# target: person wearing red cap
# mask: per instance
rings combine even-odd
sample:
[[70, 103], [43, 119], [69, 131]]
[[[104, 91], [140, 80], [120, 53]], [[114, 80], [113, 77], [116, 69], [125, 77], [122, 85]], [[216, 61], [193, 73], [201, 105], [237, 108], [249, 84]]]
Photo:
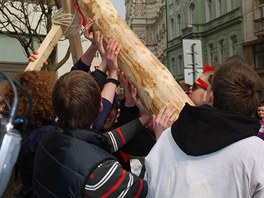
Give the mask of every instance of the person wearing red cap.
[[207, 63], [203, 71], [203, 72], [199, 78], [197, 80], [190, 88], [188, 94], [188, 95], [192, 101], [193, 101], [196, 106], [198, 106], [202, 105], [206, 103], [206, 95], [207, 89], [209, 84], [208, 79], [210, 75], [214, 74], [215, 70], [216, 69], [212, 66], [208, 64]]

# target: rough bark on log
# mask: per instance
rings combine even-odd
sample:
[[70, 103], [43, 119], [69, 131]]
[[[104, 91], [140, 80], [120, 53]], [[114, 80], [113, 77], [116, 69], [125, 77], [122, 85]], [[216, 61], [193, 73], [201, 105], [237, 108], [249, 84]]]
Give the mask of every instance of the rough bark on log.
[[99, 30], [104, 36], [104, 42], [108, 43], [110, 38], [118, 38], [121, 45], [121, 50], [118, 56], [119, 67], [124, 71], [129, 81], [137, 87], [141, 99], [146, 106], [155, 116], [163, 106], [170, 103], [176, 107], [176, 115], [178, 116], [185, 103], [187, 102], [193, 106], [193, 103], [175, 80], [171, 73], [169, 71], [154, 55], [142, 42], [121, 17], [110, 0], [82, 0], [82, 8], [85, 14], [95, 21], [95, 30]]

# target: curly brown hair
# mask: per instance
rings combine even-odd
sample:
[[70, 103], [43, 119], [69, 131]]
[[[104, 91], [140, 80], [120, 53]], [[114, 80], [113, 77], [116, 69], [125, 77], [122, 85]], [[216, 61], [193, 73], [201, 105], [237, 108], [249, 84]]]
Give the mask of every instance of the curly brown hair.
[[[54, 117], [54, 114], [52, 108], [52, 92], [54, 85], [56, 81], [56, 76], [54, 73], [46, 71], [28, 71], [18, 74], [14, 79], [19, 82], [28, 92], [32, 98], [32, 112], [31, 116], [27, 118], [28, 127], [39, 127], [43, 125], [50, 119]], [[29, 102], [27, 97], [18, 89], [19, 103], [17, 112], [17, 116], [24, 116], [28, 112], [29, 106]], [[6, 83], [3, 88], [3, 94], [6, 98], [11, 105], [13, 101], [13, 92], [10, 87], [8, 83]], [[2, 104], [5, 111], [9, 111], [7, 104]]]

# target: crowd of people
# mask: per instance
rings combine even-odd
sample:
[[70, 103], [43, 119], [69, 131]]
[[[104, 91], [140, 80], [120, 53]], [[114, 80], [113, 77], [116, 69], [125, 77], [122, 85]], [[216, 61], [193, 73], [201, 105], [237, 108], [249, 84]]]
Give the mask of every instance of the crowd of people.
[[[186, 103], [176, 122], [175, 107], [169, 104], [163, 107], [157, 115], [152, 115], [141, 101], [137, 94], [137, 89], [130, 83], [123, 72], [119, 70], [117, 58], [121, 48], [117, 39], [110, 39], [107, 46], [103, 46], [103, 35], [98, 31], [92, 32], [93, 21], [88, 18], [86, 28], [85, 37], [91, 41], [91, 45], [83, 55], [74, 65], [69, 72], [56, 79], [55, 75], [45, 71], [27, 71], [17, 75], [16, 80], [28, 90], [32, 97], [33, 109], [32, 115], [27, 118], [27, 126], [19, 129], [22, 133], [23, 141], [16, 168], [21, 179], [22, 184], [17, 197], [145, 197], [212, 197], [223, 198], [227, 197], [256, 198], [264, 197], [264, 174], [261, 170], [264, 163], [264, 158], [260, 154], [264, 147], [264, 108], [262, 99], [264, 87], [262, 79], [238, 55], [227, 58], [217, 70], [207, 63], [203, 72], [188, 90], [189, 96], [196, 106], [192, 106]], [[28, 99], [21, 94], [17, 116], [25, 115]], [[90, 67], [97, 50], [101, 54], [102, 61], [99, 67], [94, 71], [90, 72]], [[119, 102], [116, 91], [120, 83], [124, 90], [124, 99]], [[5, 100], [12, 101], [11, 89], [6, 85], [4, 89]], [[37, 50], [29, 58], [30, 62], [37, 59]], [[4, 110], [8, 110], [8, 106], [2, 101]]]

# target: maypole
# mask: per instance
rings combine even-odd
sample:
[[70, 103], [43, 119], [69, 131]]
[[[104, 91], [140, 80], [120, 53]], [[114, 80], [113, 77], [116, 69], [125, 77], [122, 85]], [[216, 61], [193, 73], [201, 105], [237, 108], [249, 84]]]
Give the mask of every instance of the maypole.
[[[110, 0], [80, 0], [78, 1], [68, 0], [63, 2], [63, 11], [67, 13], [78, 13], [79, 19], [86, 17], [92, 18], [95, 22], [94, 26], [94, 30], [98, 30], [104, 35], [104, 43], [107, 44], [110, 38], [114, 38], [118, 39], [121, 45], [121, 49], [118, 58], [119, 65], [120, 69], [124, 71], [130, 83], [137, 87], [140, 98], [149, 110], [156, 115], [162, 107], [168, 104], [175, 106], [176, 110], [176, 118], [179, 114], [186, 102], [193, 105], [193, 103], [176, 81], [170, 72], [155, 56], [142, 42], [126, 23], [118, 13]], [[52, 29], [49, 33], [40, 47], [41, 51], [40, 57], [36, 64], [35, 62], [29, 64], [26, 70], [40, 70], [44, 61], [45, 61], [62, 34], [65, 34], [65, 25], [58, 25], [54, 24]], [[78, 58], [82, 55], [81, 46], [79, 41], [80, 37], [79, 30], [73, 37], [69, 37], [72, 54], [76, 53], [73, 57]], [[71, 26], [76, 25], [81, 25], [81, 21], [70, 23], [66, 29]]]
[[84, 12], [87, 16], [95, 21], [95, 30], [99, 30], [104, 36], [104, 42], [107, 44], [110, 38], [114, 38], [118, 39], [121, 45], [121, 49], [118, 56], [119, 66], [125, 73], [130, 82], [136, 86], [138, 90], [141, 99], [149, 110], [154, 114], [157, 114], [162, 107], [167, 104], [171, 104], [176, 107], [176, 115], [177, 117], [186, 102], [193, 105], [193, 103], [176, 81], [170, 72], [140, 40], [118, 13], [110, 0], [81, 0], [80, 4]]

